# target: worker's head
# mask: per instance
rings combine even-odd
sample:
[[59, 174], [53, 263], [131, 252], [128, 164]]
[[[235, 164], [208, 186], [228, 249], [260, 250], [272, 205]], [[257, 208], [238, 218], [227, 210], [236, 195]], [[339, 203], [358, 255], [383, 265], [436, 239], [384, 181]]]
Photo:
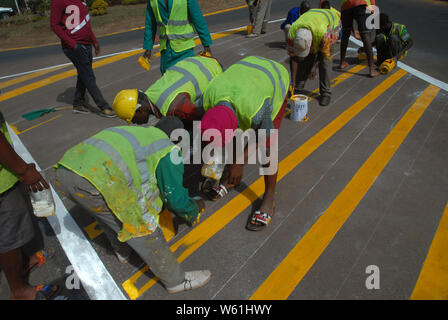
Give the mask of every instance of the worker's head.
[[157, 122], [158, 123], [154, 126], [163, 131], [170, 137], [172, 132], [177, 129], [184, 129], [184, 127], [183, 123], [179, 118], [172, 116], [165, 116], [167, 117], [163, 117]]
[[380, 15], [380, 31], [383, 32], [388, 32], [391, 27], [391, 22], [387, 14], [381, 12]]
[[321, 8], [324, 9], [330, 9], [331, 7], [330, 1], [326, 0], [324, 1], [322, 1], [321, 4]]
[[301, 2], [300, 7], [300, 13], [301, 15], [305, 13], [311, 9], [311, 5], [310, 5], [309, 1], [305, 0]]
[[297, 30], [294, 40], [293, 45], [293, 50], [295, 55], [298, 56], [299, 60], [302, 60], [308, 56], [310, 52], [312, 43], [312, 33], [309, 29], [303, 28], [301, 28]]
[[145, 93], [136, 89], [126, 89], [119, 92], [114, 99], [112, 107], [117, 116], [124, 120], [128, 123], [143, 124], [147, 123], [150, 115], [153, 114], [151, 103]]
[[[216, 130], [220, 133], [221, 137], [221, 141], [213, 141], [213, 136], [210, 142], [215, 144], [220, 147], [227, 145], [233, 138], [234, 133], [238, 126], [238, 121], [234, 111], [230, 108], [226, 106], [222, 105], [216, 105], [216, 106], [208, 110], [204, 115], [201, 121], [200, 126], [202, 135], [208, 130], [212, 129]], [[226, 130], [230, 130], [233, 132], [232, 135], [226, 134]]]

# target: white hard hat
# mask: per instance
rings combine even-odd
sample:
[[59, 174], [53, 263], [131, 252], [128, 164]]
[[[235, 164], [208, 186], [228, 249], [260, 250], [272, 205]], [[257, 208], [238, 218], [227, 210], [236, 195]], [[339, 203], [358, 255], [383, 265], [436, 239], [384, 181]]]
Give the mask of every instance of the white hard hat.
[[308, 56], [310, 52], [312, 41], [312, 33], [309, 29], [303, 28], [299, 28], [301, 29], [298, 29], [295, 36], [293, 50], [295, 54], [299, 57], [303, 58]]

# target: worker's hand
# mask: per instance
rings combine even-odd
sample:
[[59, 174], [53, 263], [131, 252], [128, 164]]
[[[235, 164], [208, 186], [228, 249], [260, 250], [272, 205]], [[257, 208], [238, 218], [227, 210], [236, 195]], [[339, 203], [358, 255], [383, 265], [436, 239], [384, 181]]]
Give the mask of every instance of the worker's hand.
[[19, 178], [20, 180], [25, 186], [28, 192], [34, 192], [41, 191], [44, 189], [48, 189], [49, 187], [48, 183], [45, 180], [37, 170], [34, 163], [31, 163], [26, 165], [25, 171], [19, 174]]
[[198, 213], [202, 213], [205, 209], [205, 203], [203, 199], [197, 199], [195, 200], [197, 204], [199, 209]]
[[311, 71], [309, 75], [309, 80], [314, 80], [316, 72], [316, 70], [314, 69], [312, 70]]
[[143, 55], [143, 57], [148, 59], [149, 60], [151, 56], [151, 50], [146, 50]]
[[204, 46], [204, 52], [209, 53], [210, 56], [212, 56], [212, 54], [211, 50], [209, 46]]
[[100, 54], [100, 48], [99, 43], [95, 43], [92, 45], [94, 45], [96, 57], [97, 56]]
[[243, 169], [244, 165], [240, 164], [232, 164], [230, 167], [230, 169], [227, 174], [227, 182], [228, 184], [236, 186], [239, 185], [242, 178], [243, 173]]

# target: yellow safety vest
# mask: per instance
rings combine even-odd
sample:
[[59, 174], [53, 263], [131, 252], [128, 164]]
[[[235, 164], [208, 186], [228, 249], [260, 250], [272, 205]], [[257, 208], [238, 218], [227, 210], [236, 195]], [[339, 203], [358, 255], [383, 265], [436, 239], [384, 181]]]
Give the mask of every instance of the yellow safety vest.
[[170, 105], [177, 95], [182, 92], [189, 93], [193, 103], [200, 98], [210, 82], [218, 75], [222, 73], [222, 69], [216, 58], [200, 57], [185, 58], [167, 70], [163, 76], [147, 89], [146, 94], [152, 103], [154, 103], [164, 117], [169, 109]]
[[159, 214], [162, 208], [163, 204], [158, 187], [156, 176], [156, 169], [159, 161], [176, 147], [164, 132], [156, 127], [120, 126], [104, 130], [67, 151], [58, 164], [70, 170], [88, 180], [103, 196], [109, 208], [123, 224], [118, 234], [118, 239], [123, 242], [135, 237], [145, 236], [153, 232], [158, 227]]
[[[18, 176], [0, 163], [0, 194], [1, 194], [5, 192], [11, 188], [17, 183], [19, 179]], [[11, 145], [12, 143], [7, 127], [6, 122], [4, 118], [2, 113], [0, 111], [0, 132], [2, 132], [5, 136], [7, 140]]]
[[289, 31], [289, 37], [294, 41], [296, 34], [297, 30], [301, 28], [306, 28], [312, 32], [313, 40], [313, 53], [317, 53], [319, 50], [321, 42], [328, 30], [332, 33], [339, 33], [340, 16], [340, 12], [333, 8], [330, 9], [312, 9], [307, 12], [299, 17], [292, 25]]
[[195, 47], [194, 39], [195, 33], [192, 23], [188, 20], [188, 13], [187, 0], [174, 0], [168, 21], [166, 25], [164, 24], [159, 11], [158, 0], [150, 0], [150, 4], [154, 14], [157, 24], [159, 28], [160, 48], [161, 51], [166, 49], [166, 41], [169, 40], [172, 49], [176, 52], [180, 52]]
[[249, 56], [234, 64], [210, 83], [203, 96], [203, 105], [205, 112], [218, 104], [226, 105], [235, 110], [239, 126], [242, 130], [246, 130], [252, 127], [252, 120], [259, 110], [266, 104], [271, 110], [271, 119], [274, 120], [280, 109], [286, 96], [290, 81], [288, 71], [280, 64], [272, 60], [266, 58], [255, 56]]

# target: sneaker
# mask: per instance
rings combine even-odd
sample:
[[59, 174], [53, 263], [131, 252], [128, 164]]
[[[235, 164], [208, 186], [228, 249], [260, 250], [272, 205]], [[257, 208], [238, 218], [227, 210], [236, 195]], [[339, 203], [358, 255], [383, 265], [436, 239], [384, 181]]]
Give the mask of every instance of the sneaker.
[[90, 113], [90, 110], [85, 107], [81, 105], [79, 106], [73, 106], [73, 113], [87, 114]]
[[322, 96], [319, 102], [320, 106], [328, 106], [330, 104], [330, 100], [331, 100], [330, 96]]
[[198, 288], [207, 284], [211, 277], [211, 272], [208, 270], [196, 270], [198, 271], [193, 271], [185, 272], [185, 280], [180, 284], [174, 287], [168, 288], [167, 289], [168, 293], [172, 294], [175, 293], [186, 291]]
[[117, 116], [114, 111], [110, 108], [107, 108], [102, 110], [101, 109], [100, 114], [106, 117], [112, 118], [117, 117]]
[[246, 38], [255, 38], [259, 36], [259, 35], [255, 33], [252, 33], [248, 35], [247, 34]]

